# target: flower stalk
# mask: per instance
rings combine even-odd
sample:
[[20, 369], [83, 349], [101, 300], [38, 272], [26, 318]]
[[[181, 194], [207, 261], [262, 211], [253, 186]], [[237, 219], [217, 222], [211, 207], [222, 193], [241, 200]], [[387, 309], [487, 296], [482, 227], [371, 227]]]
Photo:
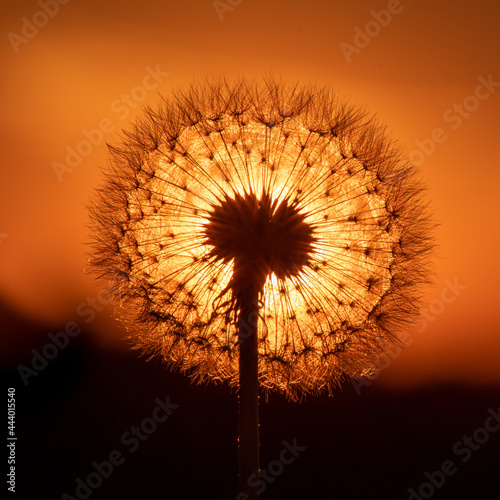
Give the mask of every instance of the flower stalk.
[[238, 316], [238, 333], [240, 354], [239, 359], [239, 382], [238, 395], [239, 403], [238, 416], [239, 450], [239, 491], [247, 494], [247, 498], [253, 500], [258, 499], [259, 495], [249, 483], [249, 478], [257, 478], [259, 474], [259, 391], [258, 368], [258, 340], [257, 333], [258, 305], [257, 296], [255, 299], [242, 305]]

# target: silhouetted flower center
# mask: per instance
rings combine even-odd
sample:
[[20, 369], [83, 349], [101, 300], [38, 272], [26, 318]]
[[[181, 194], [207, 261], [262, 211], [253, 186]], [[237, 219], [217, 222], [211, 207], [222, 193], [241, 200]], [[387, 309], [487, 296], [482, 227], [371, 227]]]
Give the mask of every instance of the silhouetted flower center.
[[206, 244], [213, 246], [210, 254], [217, 259], [226, 262], [234, 259], [233, 277], [230, 285], [238, 299], [242, 300], [246, 293], [260, 293], [268, 276], [274, 273], [279, 280], [298, 274], [309, 262], [315, 239], [312, 226], [305, 221], [306, 216], [286, 199], [280, 202], [271, 199], [267, 193], [263, 193], [259, 200], [254, 193], [247, 193], [243, 196], [237, 193], [234, 199], [227, 196], [220, 204], [214, 207], [210, 214], [209, 221], [205, 226]]

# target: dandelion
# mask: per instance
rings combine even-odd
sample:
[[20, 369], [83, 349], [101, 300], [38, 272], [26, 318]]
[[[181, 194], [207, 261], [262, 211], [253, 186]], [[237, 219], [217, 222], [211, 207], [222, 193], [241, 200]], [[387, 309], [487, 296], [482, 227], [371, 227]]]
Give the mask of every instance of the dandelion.
[[[249, 423], [241, 416], [256, 412], [257, 390], [278, 390], [294, 400], [306, 393], [331, 392], [344, 378], [372, 376], [377, 359], [390, 344], [398, 343], [398, 331], [416, 319], [421, 286], [426, 282], [428, 258], [431, 247], [429, 215], [421, 183], [397, 144], [387, 138], [383, 129], [358, 108], [344, 104], [331, 90], [308, 87], [289, 87], [271, 80], [259, 85], [242, 81], [231, 84], [221, 80], [192, 86], [164, 102], [157, 110], [147, 109], [118, 147], [111, 147], [111, 162], [104, 186], [99, 190], [91, 210], [95, 243], [90, 262], [95, 271], [110, 283], [135, 346], [149, 354], [162, 356], [170, 365], [190, 374], [197, 381], [225, 381], [240, 388], [240, 447]], [[250, 391], [249, 410], [242, 410], [243, 392]]]

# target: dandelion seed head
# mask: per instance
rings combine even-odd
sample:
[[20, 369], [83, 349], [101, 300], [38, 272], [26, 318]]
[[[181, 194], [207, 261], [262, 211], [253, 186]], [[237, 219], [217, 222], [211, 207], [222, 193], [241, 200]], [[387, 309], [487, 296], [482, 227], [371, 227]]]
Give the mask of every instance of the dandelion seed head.
[[429, 214], [421, 185], [412, 166], [403, 157], [400, 148], [357, 108], [347, 106], [328, 89], [290, 87], [271, 81], [258, 86], [242, 81], [231, 84], [221, 79], [180, 91], [156, 110], [148, 109], [118, 147], [111, 148], [111, 162], [105, 182], [91, 210], [95, 242], [90, 265], [105, 279], [111, 282], [135, 346], [160, 357], [199, 380], [225, 380], [234, 385], [238, 384], [238, 346], [236, 315], [240, 304], [257, 293], [260, 301], [258, 332], [260, 385], [265, 389], [278, 390], [293, 398], [303, 393], [333, 389], [345, 377], [371, 376], [377, 359], [390, 343], [397, 343], [397, 332], [416, 317], [420, 289], [427, 279], [428, 256], [431, 247]]

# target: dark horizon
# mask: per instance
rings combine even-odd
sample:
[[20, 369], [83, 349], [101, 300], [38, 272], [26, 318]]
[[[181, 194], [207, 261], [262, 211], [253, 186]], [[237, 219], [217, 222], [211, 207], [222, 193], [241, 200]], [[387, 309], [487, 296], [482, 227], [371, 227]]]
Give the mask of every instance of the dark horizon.
[[[106, 461], [119, 458], [109, 477], [101, 477], [101, 486], [90, 489], [92, 500], [116, 498], [127, 499], [219, 500], [237, 498], [237, 393], [225, 384], [193, 385], [188, 376], [171, 371], [158, 359], [147, 361], [135, 351], [101, 347], [92, 331], [85, 329], [34, 375], [22, 376], [18, 366], [2, 372], [7, 385], [16, 388], [17, 412], [17, 498], [30, 499], [76, 498], [77, 479], [84, 481], [97, 470], [92, 463], [101, 464], [102, 474], [107, 475]], [[265, 488], [261, 498], [296, 500], [332, 498], [396, 500], [410, 498], [409, 488], [417, 489], [430, 480], [424, 474], [440, 471], [444, 461], [453, 460], [456, 470], [433, 495], [433, 499], [496, 499], [499, 491], [498, 460], [500, 453], [500, 433], [490, 432], [488, 439], [476, 452], [465, 439], [483, 426], [491, 411], [500, 412], [500, 387], [492, 385], [433, 384], [411, 389], [390, 389], [382, 383], [383, 371], [379, 378], [360, 388], [347, 381], [332, 396], [308, 396], [298, 404], [273, 393], [260, 399], [261, 468], [271, 467], [259, 487]], [[18, 361], [29, 368], [33, 355], [27, 351]], [[23, 334], [22, 323], [10, 323], [10, 328]], [[297, 456], [283, 454], [287, 446], [298, 450]], [[44, 343], [34, 346], [38, 353], [43, 351]], [[279, 465], [281, 455], [289, 463]], [[484, 437], [480, 432], [475, 436], [481, 441]], [[433, 474], [439, 485], [439, 475]]]

